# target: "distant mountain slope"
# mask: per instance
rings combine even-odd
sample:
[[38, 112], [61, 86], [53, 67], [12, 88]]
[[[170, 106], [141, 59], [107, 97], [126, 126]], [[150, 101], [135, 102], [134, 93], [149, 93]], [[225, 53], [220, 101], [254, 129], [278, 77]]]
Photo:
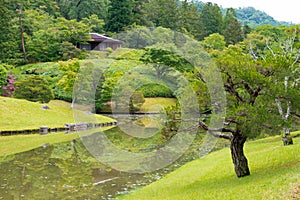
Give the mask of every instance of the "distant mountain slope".
[[252, 7], [248, 7], [244, 8], [241, 8], [235, 9], [237, 16], [238, 19], [244, 24], [246, 24], [252, 27], [255, 27], [264, 24], [269, 24], [274, 26], [287, 25], [291, 25], [290, 23], [286, 22], [280, 22], [276, 20], [272, 17], [266, 13], [256, 9]]
[[[256, 27], [263, 24], [268, 24], [276, 26], [285, 25], [291, 25], [291, 23], [285, 22], [281, 22], [276, 20], [271, 16], [264, 12], [256, 9], [252, 7], [247, 7], [243, 8], [239, 8], [235, 9], [237, 16], [238, 19], [244, 24], [246, 24], [251, 27]], [[204, 2], [200, 1], [195, 1], [194, 3], [196, 6], [199, 12], [201, 12], [202, 9], [205, 4]], [[223, 15], [225, 15], [227, 8], [223, 8], [219, 5], [220, 9], [221, 8]]]

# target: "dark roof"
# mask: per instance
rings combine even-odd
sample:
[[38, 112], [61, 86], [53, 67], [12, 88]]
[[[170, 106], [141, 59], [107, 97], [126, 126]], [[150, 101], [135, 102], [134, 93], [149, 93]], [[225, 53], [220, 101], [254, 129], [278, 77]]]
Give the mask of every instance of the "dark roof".
[[96, 33], [90, 33], [90, 36], [93, 41], [98, 42], [106, 42], [115, 43], [119, 43], [119, 44], [123, 43], [122, 41], [108, 37], [104, 35]]

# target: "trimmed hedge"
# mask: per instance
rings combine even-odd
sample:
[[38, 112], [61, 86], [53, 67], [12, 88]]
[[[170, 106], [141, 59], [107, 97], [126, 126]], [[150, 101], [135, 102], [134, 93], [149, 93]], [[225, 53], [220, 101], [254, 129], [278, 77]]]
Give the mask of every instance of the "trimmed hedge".
[[142, 92], [145, 98], [157, 97], [161, 97], [172, 98], [174, 97], [173, 93], [170, 89], [163, 85], [154, 83], [150, 83], [150, 84], [143, 85], [143, 86], [138, 89], [138, 90]]

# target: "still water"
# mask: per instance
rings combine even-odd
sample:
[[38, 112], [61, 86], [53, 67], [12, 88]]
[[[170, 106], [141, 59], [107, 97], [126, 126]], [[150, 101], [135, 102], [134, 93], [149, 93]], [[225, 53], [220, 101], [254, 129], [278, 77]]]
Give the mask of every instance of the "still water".
[[[163, 169], [149, 173], [138, 174], [136, 173], [128, 173], [117, 171], [97, 161], [86, 149], [80, 139], [53, 145], [48, 145], [29, 151], [4, 157], [0, 157], [0, 199], [9, 200], [34, 200], [39, 199], [43, 200], [78, 199], [113, 199], [121, 194], [125, 194], [134, 189], [148, 184], [159, 179], [165, 174], [172, 171], [179, 166], [193, 158], [186, 158], [171, 164]], [[117, 127], [109, 131], [120, 131]]]

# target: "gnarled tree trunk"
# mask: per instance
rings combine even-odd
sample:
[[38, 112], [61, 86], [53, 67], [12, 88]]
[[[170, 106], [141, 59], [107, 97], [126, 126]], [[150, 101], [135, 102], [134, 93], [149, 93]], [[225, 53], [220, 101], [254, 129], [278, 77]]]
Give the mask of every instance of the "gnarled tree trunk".
[[235, 172], [238, 178], [250, 175], [250, 170], [249, 170], [247, 158], [245, 157], [243, 147], [244, 149], [244, 144], [246, 141], [246, 137], [245, 137], [240, 134], [233, 134], [233, 136], [231, 139], [230, 149], [231, 149], [232, 160], [234, 165]]

